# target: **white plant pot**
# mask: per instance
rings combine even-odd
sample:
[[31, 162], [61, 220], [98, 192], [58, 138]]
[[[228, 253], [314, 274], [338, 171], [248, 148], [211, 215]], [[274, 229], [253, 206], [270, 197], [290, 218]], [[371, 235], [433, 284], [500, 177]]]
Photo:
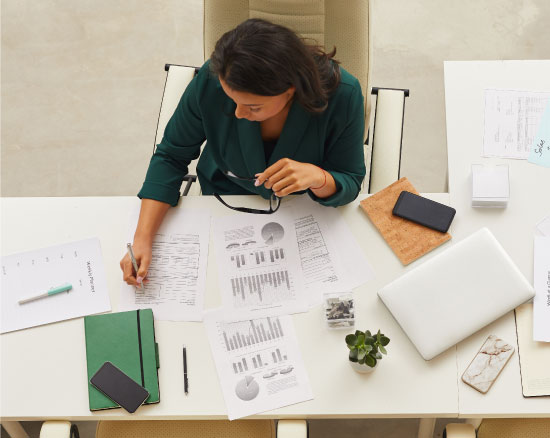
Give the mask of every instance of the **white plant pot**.
[[356, 372], [361, 373], [370, 373], [374, 371], [378, 364], [378, 361], [374, 367], [372, 367], [365, 364], [360, 364], [356, 362], [352, 362], [348, 360], [348, 361], [350, 365]]

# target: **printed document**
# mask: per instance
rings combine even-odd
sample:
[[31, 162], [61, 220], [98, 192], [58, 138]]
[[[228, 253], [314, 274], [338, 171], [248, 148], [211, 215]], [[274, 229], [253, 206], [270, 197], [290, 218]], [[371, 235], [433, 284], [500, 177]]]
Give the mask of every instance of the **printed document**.
[[[1, 318], [1, 333], [8, 332], [111, 310], [100, 243], [99, 239], [94, 238], [7, 256], [1, 258], [2, 269]], [[19, 305], [19, 300], [36, 296], [67, 283], [73, 285], [71, 290]]]
[[536, 293], [533, 301], [534, 305], [533, 330], [533, 337], [534, 341], [550, 342], [550, 237], [535, 236], [534, 247], [534, 285]]
[[530, 153], [532, 145], [539, 130], [540, 123], [545, 109], [550, 101], [550, 93], [525, 91], [485, 89], [485, 108], [484, 135], [482, 156], [521, 159], [527, 159]]
[[204, 319], [213, 356], [230, 420], [236, 419], [312, 399], [313, 397], [307, 374], [301, 356], [291, 317], [287, 315], [254, 319], [237, 322], [226, 322], [221, 308], [205, 312]]
[[310, 307], [318, 305], [322, 302], [323, 293], [347, 291], [359, 286], [374, 277], [374, 272], [340, 213], [337, 209], [323, 206], [311, 199], [306, 195], [302, 195], [288, 202], [283, 208], [290, 209], [294, 222], [301, 263], [308, 293], [308, 299]]
[[[119, 311], [152, 308], [156, 320], [187, 321], [201, 321], [203, 311], [211, 217], [207, 211], [178, 208], [173, 208], [168, 212], [154, 239], [152, 250], [152, 259], [143, 289], [123, 283], [121, 287]], [[139, 212], [136, 212], [132, 219], [131, 234], [135, 231]]]
[[232, 316], [234, 320], [294, 313], [307, 311], [307, 293], [305, 289], [292, 218], [282, 211], [267, 217], [263, 215], [233, 215], [214, 219], [214, 239], [216, 247], [216, 256], [219, 274], [219, 282], [223, 306]]

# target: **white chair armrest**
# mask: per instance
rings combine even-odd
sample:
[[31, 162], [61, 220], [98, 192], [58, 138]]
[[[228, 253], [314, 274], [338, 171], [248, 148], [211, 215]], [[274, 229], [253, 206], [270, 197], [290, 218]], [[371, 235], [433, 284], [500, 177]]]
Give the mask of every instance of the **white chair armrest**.
[[470, 424], [456, 423], [450, 423], [446, 427], [447, 438], [476, 438], [476, 434], [474, 426]]
[[277, 438], [307, 438], [308, 434], [307, 429], [307, 422], [304, 420], [279, 420], [277, 426]]
[[404, 109], [406, 94], [404, 90], [379, 89], [376, 105], [374, 130], [372, 144], [371, 167], [370, 178], [369, 193], [376, 193], [399, 179], [400, 164], [401, 156], [401, 144], [403, 127]]
[[69, 421], [45, 421], [42, 425], [39, 438], [70, 438], [71, 424]]

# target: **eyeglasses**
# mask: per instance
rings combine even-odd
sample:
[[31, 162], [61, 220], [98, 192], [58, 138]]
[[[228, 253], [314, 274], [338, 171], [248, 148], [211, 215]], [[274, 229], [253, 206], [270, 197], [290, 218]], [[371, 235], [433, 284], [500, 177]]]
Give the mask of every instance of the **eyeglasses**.
[[[269, 200], [269, 210], [257, 209], [250, 208], [244, 207], [235, 207], [230, 205], [223, 200], [219, 194], [215, 193], [214, 192], [213, 196], [225, 206], [233, 210], [246, 213], [257, 214], [273, 214], [278, 210], [280, 206], [280, 202], [281, 198], [277, 197], [273, 192]], [[256, 181], [256, 178], [238, 176], [229, 171], [222, 171], [223, 174], [231, 178], [243, 181], [247, 181], [252, 183]]]

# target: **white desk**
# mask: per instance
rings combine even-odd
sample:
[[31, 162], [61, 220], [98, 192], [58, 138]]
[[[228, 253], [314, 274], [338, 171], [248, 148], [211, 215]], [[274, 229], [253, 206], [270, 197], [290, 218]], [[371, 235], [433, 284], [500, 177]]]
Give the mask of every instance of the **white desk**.
[[[357, 328], [375, 330], [379, 328], [391, 338], [387, 356], [372, 375], [359, 375], [347, 363], [348, 350], [344, 340], [346, 332], [327, 330], [321, 307], [293, 317], [300, 346], [314, 395], [313, 400], [254, 416], [260, 418], [457, 417], [456, 357], [454, 347], [429, 363], [423, 360], [377, 296], [378, 289], [420, 261], [404, 269], [356, 202], [340, 209], [376, 272], [376, 278], [355, 291]], [[122, 410], [90, 412], [88, 406], [83, 319], [72, 320], [2, 335], [1, 384], [1, 414], [4, 420], [21, 420], [62, 418], [73, 420], [128, 419]], [[117, 263], [124, 254], [129, 213], [140, 201], [134, 197], [115, 198], [6, 198], [2, 200], [2, 252], [7, 254], [98, 235], [101, 241], [113, 311], [117, 310], [121, 274]], [[160, 404], [142, 407], [131, 417], [137, 419], [226, 419], [225, 406], [204, 328], [201, 323], [181, 323], [157, 321], [155, 327], [160, 349]], [[206, 308], [219, 306], [215, 252], [211, 241], [208, 265]], [[208, 207], [216, 215], [232, 213], [211, 197], [187, 197], [180, 205], [188, 207]], [[188, 345], [190, 392], [188, 397], [184, 396], [180, 346], [184, 343]], [[238, 197], [235, 203], [264, 205], [263, 199]], [[429, 196], [441, 202], [448, 202], [447, 193]], [[432, 253], [440, 252], [446, 244]]]
[[[523, 160], [490, 159], [481, 157], [484, 127], [484, 88], [491, 88], [543, 91], [550, 91], [550, 61], [490, 61], [486, 62], [445, 62], [445, 90], [450, 199], [457, 212], [453, 225], [455, 241], [486, 225], [491, 230], [529, 281], [533, 283], [533, 235], [536, 222], [550, 213], [550, 169], [535, 165]], [[487, 335], [494, 334], [512, 343], [516, 343], [516, 336], [514, 314], [510, 313], [458, 345], [458, 369], [459, 411], [461, 417], [511, 417], [550, 416], [550, 398], [522, 398], [518, 353], [514, 355], [486, 396], [469, 387], [459, 379]], [[471, 163], [510, 164], [510, 200], [507, 209], [483, 209], [471, 207]]]

